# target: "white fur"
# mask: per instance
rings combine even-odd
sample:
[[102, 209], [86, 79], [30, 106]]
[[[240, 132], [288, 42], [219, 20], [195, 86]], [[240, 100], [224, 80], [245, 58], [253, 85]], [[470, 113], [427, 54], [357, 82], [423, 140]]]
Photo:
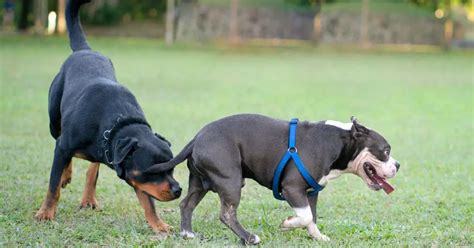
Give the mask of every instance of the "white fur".
[[321, 186], [326, 186], [328, 182], [339, 177], [341, 175], [347, 172], [346, 170], [341, 170], [333, 169], [335, 170], [330, 170], [329, 174], [324, 176], [319, 180], [318, 184], [323, 185]]
[[330, 238], [325, 235], [321, 233], [317, 226], [313, 221], [309, 226], [308, 224], [307, 230], [310, 236], [315, 239], [319, 241], [330, 241]]
[[185, 230], [182, 230], [180, 234], [183, 238], [187, 239], [191, 239], [195, 237], [195, 234], [193, 232]]
[[260, 236], [254, 235], [255, 240], [253, 244], [257, 244], [261, 242], [261, 241], [259, 237]]
[[397, 161], [392, 157], [390, 156], [389, 160], [385, 163], [383, 165], [384, 176], [388, 177], [386, 178], [391, 178], [395, 176], [397, 171], [395, 165]]
[[288, 218], [282, 223], [282, 227], [288, 229], [290, 228], [305, 227], [311, 223], [313, 218], [310, 206], [305, 206], [307, 207], [299, 208], [293, 208], [297, 216]]
[[327, 120], [325, 123], [325, 125], [329, 125], [337, 127], [344, 130], [348, 130], [347, 131], [351, 130], [351, 129], [353, 125], [353, 123], [344, 123], [337, 121], [331, 120]]
[[325, 235], [321, 234], [317, 226], [313, 221], [313, 218], [310, 206], [308, 206], [301, 208], [293, 208], [297, 216], [287, 218], [281, 225], [283, 230], [287, 230], [291, 228], [296, 228], [300, 227], [302, 228], [306, 227], [308, 232], [311, 237], [319, 241], [327, 241], [331, 240]]
[[368, 161], [375, 169], [378, 175], [385, 178], [393, 178], [396, 174], [396, 161], [394, 158], [390, 157], [388, 161], [384, 162], [377, 159], [373, 154], [369, 152], [368, 148], [364, 148], [358, 155], [355, 159], [349, 162], [347, 171], [349, 171], [360, 176], [362, 178], [369, 184], [371, 184], [371, 180], [368, 178], [363, 169], [363, 164]]

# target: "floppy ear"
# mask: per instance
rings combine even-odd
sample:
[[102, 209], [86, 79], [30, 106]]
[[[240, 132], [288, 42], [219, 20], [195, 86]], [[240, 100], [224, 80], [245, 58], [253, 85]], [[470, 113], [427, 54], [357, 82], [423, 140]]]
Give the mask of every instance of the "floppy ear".
[[169, 147], [171, 147], [171, 143], [164, 137], [156, 133], [155, 132], [155, 136], [160, 139], [164, 141], [168, 144]]
[[356, 139], [368, 134], [369, 133], [369, 129], [368, 129], [362, 125], [358, 123], [357, 119], [353, 116], [351, 118], [352, 125], [353, 123], [351, 130], [351, 135]]
[[117, 141], [113, 152], [113, 164], [118, 176], [122, 178], [124, 171], [122, 166], [120, 165], [127, 156], [128, 155], [133, 151], [135, 147], [138, 142], [138, 139], [134, 138], [126, 137], [128, 138], [124, 138]]

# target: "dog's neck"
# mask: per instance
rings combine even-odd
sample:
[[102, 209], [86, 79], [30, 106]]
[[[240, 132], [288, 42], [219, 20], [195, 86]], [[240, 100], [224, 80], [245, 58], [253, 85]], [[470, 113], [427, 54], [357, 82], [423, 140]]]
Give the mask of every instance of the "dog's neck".
[[349, 163], [353, 158], [359, 151], [357, 151], [356, 141], [351, 137], [350, 130], [343, 130], [341, 129], [339, 133], [332, 138], [336, 139], [340, 139], [339, 146], [334, 150], [339, 154], [336, 154], [337, 158], [333, 162], [332, 164], [328, 165], [330, 167], [322, 169], [323, 173], [320, 179], [318, 179], [318, 183], [323, 186], [327, 185], [329, 181], [334, 179], [345, 173], [350, 172], [350, 168], [348, 168]]

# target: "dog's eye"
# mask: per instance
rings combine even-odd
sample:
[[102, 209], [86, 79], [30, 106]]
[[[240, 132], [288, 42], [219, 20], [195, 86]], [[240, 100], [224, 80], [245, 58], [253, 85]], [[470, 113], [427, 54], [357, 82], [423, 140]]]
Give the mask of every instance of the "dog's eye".
[[390, 156], [390, 149], [389, 151], [388, 149], [384, 151], [384, 153], [386, 156]]

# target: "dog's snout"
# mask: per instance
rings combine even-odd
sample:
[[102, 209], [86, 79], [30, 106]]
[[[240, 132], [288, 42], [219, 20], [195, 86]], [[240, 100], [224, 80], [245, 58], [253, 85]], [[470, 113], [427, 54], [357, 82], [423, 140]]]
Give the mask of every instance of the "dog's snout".
[[179, 197], [180, 197], [182, 190], [183, 189], [179, 186], [175, 185], [176, 186], [172, 186], [171, 191], [174, 196], [178, 198]]
[[397, 171], [398, 173], [398, 171], [400, 167], [400, 166], [399, 162], [395, 162], [395, 166]]

